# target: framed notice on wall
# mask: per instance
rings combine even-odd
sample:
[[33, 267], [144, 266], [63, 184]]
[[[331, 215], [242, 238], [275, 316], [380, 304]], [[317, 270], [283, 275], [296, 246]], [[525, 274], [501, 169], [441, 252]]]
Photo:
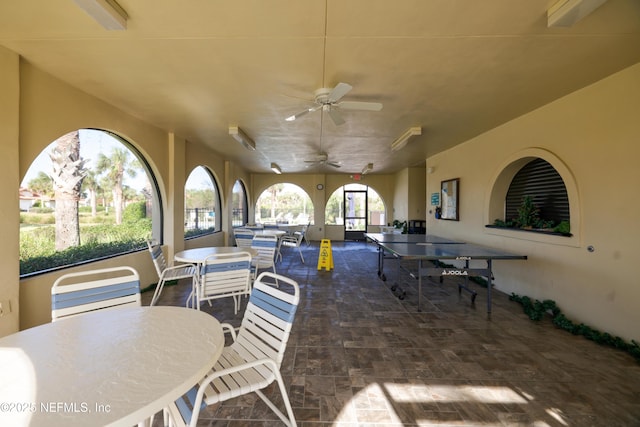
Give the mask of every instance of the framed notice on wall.
[[442, 181], [441, 184], [441, 219], [459, 221], [459, 178]]

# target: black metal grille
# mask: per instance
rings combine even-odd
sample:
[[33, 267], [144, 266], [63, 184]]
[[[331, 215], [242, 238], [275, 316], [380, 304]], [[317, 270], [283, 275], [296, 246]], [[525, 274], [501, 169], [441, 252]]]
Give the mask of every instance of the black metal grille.
[[506, 196], [505, 220], [517, 218], [519, 208], [525, 196], [531, 196], [534, 204], [539, 210], [540, 219], [551, 220], [557, 223], [570, 220], [569, 202], [565, 184], [562, 178], [552, 165], [543, 159], [535, 159], [527, 164], [514, 176]]

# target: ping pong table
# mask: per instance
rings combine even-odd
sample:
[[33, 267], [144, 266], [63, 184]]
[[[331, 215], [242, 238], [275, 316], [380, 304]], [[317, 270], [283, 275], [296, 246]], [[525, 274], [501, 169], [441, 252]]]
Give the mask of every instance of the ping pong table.
[[[378, 276], [384, 281], [386, 281], [386, 277], [384, 273], [384, 259], [388, 258], [382, 244], [387, 243], [400, 243], [431, 244], [461, 244], [462, 242], [444, 238], [438, 236], [426, 234], [407, 234], [385, 233], [365, 233], [365, 237], [372, 241], [377, 245], [378, 253]], [[396, 258], [396, 257], [390, 254], [390, 258]]]
[[[365, 233], [366, 237], [378, 246], [378, 274], [381, 279], [386, 280], [383, 269], [385, 253], [398, 260], [417, 260], [418, 264], [418, 311], [421, 311], [422, 289], [422, 277], [437, 277], [454, 276], [467, 279], [471, 277], [485, 277], [487, 281], [487, 312], [490, 316], [492, 299], [491, 293], [493, 276], [492, 267], [493, 260], [526, 260], [528, 256], [515, 254], [474, 244], [466, 243], [431, 235]], [[464, 261], [464, 267], [440, 267], [436, 262], [445, 260]], [[474, 260], [482, 260], [486, 262], [486, 268], [470, 267], [470, 262]], [[429, 262], [429, 266], [423, 266], [424, 261]]]

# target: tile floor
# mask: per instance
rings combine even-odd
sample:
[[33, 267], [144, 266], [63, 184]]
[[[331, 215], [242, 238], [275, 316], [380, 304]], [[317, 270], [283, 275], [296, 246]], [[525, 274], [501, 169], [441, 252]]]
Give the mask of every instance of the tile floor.
[[[386, 283], [378, 278], [375, 246], [361, 242], [333, 242], [334, 269], [317, 271], [318, 241], [303, 247], [306, 264], [302, 264], [297, 253], [287, 249], [283, 261], [277, 265], [278, 272], [299, 281], [301, 291], [301, 301], [281, 371], [289, 389], [289, 395], [299, 427], [400, 426], [640, 426], [640, 363], [624, 352], [602, 346], [555, 328], [547, 319], [538, 323], [528, 319], [519, 304], [508, 300], [505, 294], [494, 292], [493, 313], [490, 320], [486, 316], [485, 290], [473, 284], [479, 295], [473, 305], [467, 293], [459, 294], [453, 278], [442, 284], [427, 280], [424, 287], [422, 312], [417, 312], [417, 288], [415, 279], [388, 271]], [[208, 408], [200, 417], [198, 426], [277, 426], [282, 425], [256, 395], [248, 395]], [[232, 300], [224, 298], [202, 308], [221, 320], [239, 325], [242, 314], [234, 315]], [[159, 304], [182, 306], [189, 290], [187, 283], [165, 288]], [[408, 292], [404, 300], [396, 299], [389, 287], [398, 282]], [[144, 292], [142, 302], [148, 304], [152, 292]]]

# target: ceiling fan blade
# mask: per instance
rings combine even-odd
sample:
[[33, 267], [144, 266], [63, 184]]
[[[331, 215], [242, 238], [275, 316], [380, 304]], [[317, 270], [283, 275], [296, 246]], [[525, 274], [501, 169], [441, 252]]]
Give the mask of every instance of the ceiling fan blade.
[[332, 90], [329, 94], [327, 99], [329, 103], [335, 103], [345, 95], [352, 89], [351, 85], [344, 83], [338, 83]]
[[294, 121], [307, 114], [311, 112], [317, 111], [321, 106], [313, 106], [315, 107], [310, 107], [300, 112], [290, 116], [285, 119], [287, 121]]
[[354, 110], [375, 111], [380, 111], [383, 106], [381, 103], [371, 102], [346, 101], [342, 102], [338, 103], [337, 102], [336, 106], [344, 110]]
[[329, 162], [326, 162], [327, 165], [335, 168], [339, 168], [342, 166], [339, 163], [335, 162], [327, 161]]
[[333, 108], [328, 108], [328, 113], [332, 120], [336, 126], [339, 126], [345, 123], [345, 121], [342, 117], [342, 116], [337, 109]]

